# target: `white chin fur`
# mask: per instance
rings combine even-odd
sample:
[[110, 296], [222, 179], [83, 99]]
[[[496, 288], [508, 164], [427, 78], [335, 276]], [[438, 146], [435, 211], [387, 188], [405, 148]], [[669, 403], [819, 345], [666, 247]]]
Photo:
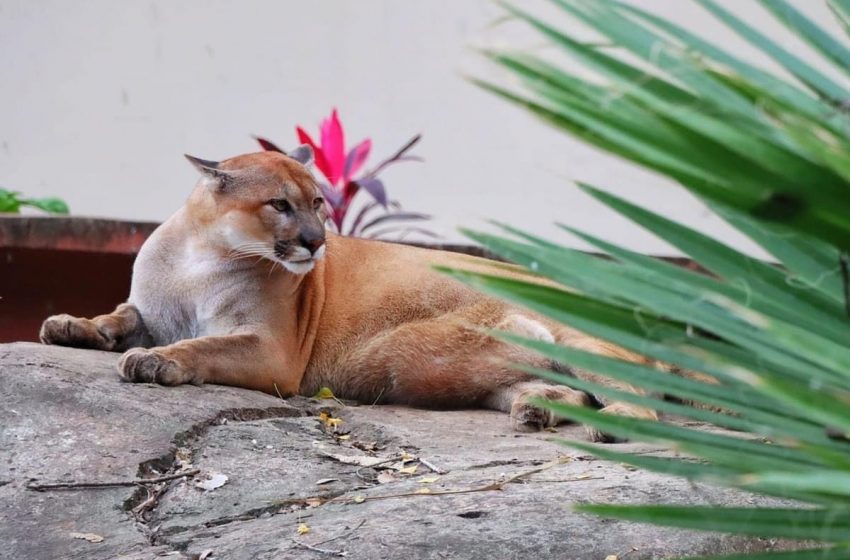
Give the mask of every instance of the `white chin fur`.
[[[325, 245], [322, 245], [312, 257], [312, 259], [299, 262], [280, 260], [279, 261], [288, 271], [294, 274], [301, 275], [308, 273], [314, 268], [316, 261], [320, 260], [325, 255]], [[309, 257], [310, 252], [303, 248], [297, 248], [295, 257]]]
[[311, 260], [302, 262], [292, 262], [280, 260], [280, 264], [287, 270], [292, 273], [297, 275], [301, 275], [305, 274], [309, 272], [313, 269], [315, 265], [315, 261]]

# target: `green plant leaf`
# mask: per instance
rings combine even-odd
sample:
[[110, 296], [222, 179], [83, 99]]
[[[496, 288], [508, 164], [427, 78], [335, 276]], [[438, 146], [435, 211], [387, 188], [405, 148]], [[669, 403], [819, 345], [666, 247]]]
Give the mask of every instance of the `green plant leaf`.
[[602, 431], [621, 438], [664, 443], [679, 451], [693, 454], [726, 466], [740, 465], [742, 461], [751, 465], [778, 470], [805, 471], [820, 464], [819, 461], [796, 449], [771, 445], [757, 441], [704, 432], [656, 421], [607, 414], [583, 407], [551, 402], [547, 406], [561, 416], [596, 427]]
[[574, 508], [580, 512], [597, 514], [606, 517], [708, 531], [719, 531], [738, 534], [758, 535], [792, 539], [812, 539], [842, 543], [850, 541], [850, 511], [844, 508], [811, 510], [787, 508], [739, 508], [708, 506], [626, 506], [604, 505], [579, 505]]
[[827, 0], [827, 4], [844, 30], [845, 34], [850, 35], [850, 4], [845, 0]]
[[815, 492], [843, 497], [845, 499], [850, 496], [850, 472], [846, 470], [814, 470], [804, 473], [776, 472], [763, 472], [745, 475], [739, 479], [741, 486], [746, 487], [750, 486], [761, 488], [769, 487], [781, 491], [785, 489], [793, 489], [805, 492]]
[[846, 560], [850, 554], [850, 547], [841, 546], [791, 551], [737, 554], [707, 557], [702, 557], [694, 558], [694, 560], [801, 560]]
[[21, 202], [18, 197], [20, 193], [18, 193], [0, 188], [0, 213], [19, 213]]
[[[582, 451], [608, 461], [625, 464], [657, 473], [673, 475], [701, 482], [734, 486], [743, 479], [737, 473], [749, 469], [749, 465], [743, 464], [728, 466], [718, 465], [688, 457], [667, 458], [650, 455], [615, 451], [609, 445], [596, 445], [570, 440], [557, 440], [564, 445]], [[778, 488], [770, 486], [761, 487], [758, 483], [751, 481], [746, 489], [780, 497], [791, 498], [828, 505], [836, 503], [834, 498], [796, 491], [788, 487]]]
[[[777, 412], [781, 406], [780, 401], [768, 400], [748, 386], [731, 386], [705, 382], [650, 367], [543, 341], [524, 338], [508, 333], [492, 332], [493, 336], [534, 350], [559, 363], [566, 364], [571, 368], [577, 368], [598, 373], [608, 378], [637, 386], [647, 391], [673, 396], [686, 401], [708, 405], [724, 410], [726, 415], [736, 414], [738, 418], [750, 421], [749, 431], [768, 437], [787, 437], [834, 447], [848, 452], [848, 446], [827, 438], [823, 424], [799, 421]], [[549, 372], [534, 370], [538, 374], [553, 381], [587, 390], [593, 394], [598, 386], [585, 384], [582, 388], [577, 386], [575, 379]], [[676, 407], [668, 410], [688, 416], [689, 412]], [[654, 408], [658, 404], [643, 400], [642, 405]], [[697, 411], [704, 419], [711, 417], [702, 415], [704, 411]]]
[[839, 264], [840, 252], [834, 247], [788, 228], [774, 224], [760, 223], [735, 210], [714, 205], [712, 210], [779, 260], [792, 274], [785, 278], [789, 288], [797, 287], [801, 290], [808, 291], [816, 290], [829, 298], [838, 306], [843, 306], [844, 300]]
[[33, 207], [54, 214], [69, 214], [70, 211], [68, 205], [63, 200], [56, 198], [44, 198], [42, 199], [25, 199], [21, 200], [21, 205]]
[[[583, 506], [589, 511], [690, 528], [843, 543], [838, 547], [769, 555], [764, 558], [837, 558], [850, 556], [850, 508], [846, 504], [850, 469], [850, 321], [841, 261], [850, 251], [850, 96], [845, 86], [713, 0], [696, 0], [711, 14], [787, 70], [799, 82], [768, 72], [665, 18], [619, 0], [552, 0], [553, 4], [601, 34], [612, 45], [603, 48], [576, 40], [545, 19], [513, 5], [506, 9], [595, 76], [593, 80], [547, 55], [491, 50], [483, 54], [520, 80], [514, 91], [490, 82], [472, 81], [561, 130], [676, 181], [780, 262], [763, 263], [691, 228], [587, 185], [584, 190], [623, 216], [677, 247], [713, 275], [678, 268], [569, 227], [563, 227], [612, 257], [606, 262], [507, 226], [500, 226], [508, 237], [467, 231], [469, 238], [536, 273], [525, 276], [503, 266], [490, 272], [448, 271], [454, 277], [492, 295], [653, 360], [712, 377], [676, 377], [650, 367], [503, 333], [490, 334], [577, 369], [576, 379], [520, 365], [526, 371], [611, 400], [692, 418], [740, 431], [736, 434], [699, 432], [677, 425], [620, 417], [559, 403], [547, 403], [556, 413], [621, 437], [658, 442], [694, 458], [626, 456], [616, 450], [572, 442], [576, 448], [652, 470], [819, 505], [780, 509]], [[769, 12], [845, 74], [850, 74], [850, 46], [816, 24], [800, 5], [783, 0], [759, 0]], [[827, 0], [840, 25], [850, 32], [850, 0]], [[658, 398], [660, 393], [713, 409], [691, 408]], [[600, 380], [600, 376], [641, 389], [636, 393]]]
[[[668, 20], [621, 1], [616, 3], [621, 11], [660, 30], [679, 41], [688, 49], [730, 70], [740, 76], [746, 76], [747, 81], [753, 85], [751, 89], [760, 92], [753, 100], [757, 101], [759, 97], [767, 94], [778, 101], [784, 106], [791, 107], [812, 118], [822, 119], [828, 106], [805, 91], [737, 57]], [[768, 135], [776, 137], [774, 133]]]
[[770, 11], [791, 30], [804, 39], [834, 64], [836, 68], [846, 73], [850, 70], [850, 51], [841, 43], [786, 1], [782, 0], [759, 0], [762, 6]]
[[840, 102], [850, 97], [850, 92], [817, 70], [811, 65], [789, 52], [742, 20], [720, 6], [713, 0], [695, 0], [742, 37], [779, 63], [800, 80], [822, 96], [828, 99]]
[[[775, 362], [792, 363], [810, 371], [808, 375], [818, 375], [835, 384], [849, 381], [840, 371], [845, 362], [850, 363], [850, 351], [838, 344], [830, 344], [826, 338], [812, 338], [806, 331], [774, 319], [769, 319], [754, 311], [744, 312], [743, 307], [732, 302], [723, 296], [706, 293], [677, 293], [674, 286], [658, 284], [658, 278], [637, 276], [628, 269], [617, 267], [608, 262], [594, 259], [575, 251], [559, 252], [557, 265], [553, 259], [544, 259], [544, 249], [539, 249], [527, 259], [516, 244], [512, 245], [505, 240], [494, 240], [478, 233], [472, 237], [482, 242], [489, 240], [487, 247], [510, 259], [520, 257], [520, 263], [533, 267], [536, 263], [541, 273], [557, 281], [610, 302], [636, 300], [651, 304], [660, 313], [686, 324], [691, 324], [712, 332], [724, 332], [729, 336], [734, 336], [737, 344], [755, 351]], [[752, 326], [754, 318], [766, 323], [776, 336], [768, 336]], [[807, 344], [795, 348], [777, 342], [776, 337], [786, 340], [807, 340]], [[605, 279], [604, 283], [597, 281], [601, 273]], [[505, 295], [512, 297], [509, 289]], [[829, 354], [822, 353], [828, 347]]]

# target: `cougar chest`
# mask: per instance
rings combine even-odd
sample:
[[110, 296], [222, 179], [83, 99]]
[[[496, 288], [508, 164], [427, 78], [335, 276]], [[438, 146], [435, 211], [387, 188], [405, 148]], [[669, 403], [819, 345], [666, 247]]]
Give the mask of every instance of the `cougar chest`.
[[181, 282], [185, 289], [182, 304], [189, 312], [193, 336], [203, 336], [228, 334], [242, 326], [260, 323], [264, 306], [262, 299], [261, 281], [256, 268], [242, 263], [224, 260], [219, 257], [197, 252], [188, 252], [180, 270]]

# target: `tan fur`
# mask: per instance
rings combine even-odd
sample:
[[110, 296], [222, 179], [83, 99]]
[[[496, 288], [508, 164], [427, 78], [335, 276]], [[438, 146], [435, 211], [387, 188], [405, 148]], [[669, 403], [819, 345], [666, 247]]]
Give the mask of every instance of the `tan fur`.
[[[220, 164], [191, 159], [205, 175], [183, 208], [153, 233], [136, 261], [130, 299], [113, 313], [89, 320], [60, 315], [46, 319], [40, 335], [43, 342], [125, 352], [119, 363], [120, 374], [127, 380], [167, 384], [220, 383], [284, 395], [311, 395], [325, 385], [338, 396], [368, 403], [400, 403], [429, 408], [486, 407], [510, 412], [516, 430], [538, 429], [552, 425], [559, 419], [527, 403], [536, 396], [584, 406], [593, 400], [585, 393], [549, 384], [509, 367], [510, 361], [550, 368], [552, 363], [520, 347], [504, 344], [482, 333], [480, 327], [505, 329], [526, 336], [558, 342], [633, 361], [647, 361], [641, 357], [490, 298], [432, 270], [434, 264], [492, 270], [490, 262], [461, 255], [327, 234], [322, 248], [324, 209], [316, 182], [303, 165], [281, 154], [266, 152], [235, 157]], [[607, 412], [655, 419], [654, 411], [602, 400]], [[285, 199], [292, 206], [292, 213], [279, 212], [267, 202]], [[605, 379], [576, 370], [578, 375], [613, 384]], [[591, 430], [591, 438], [604, 441], [605, 435]], [[313, 232], [312, 240], [305, 240], [305, 231]]]

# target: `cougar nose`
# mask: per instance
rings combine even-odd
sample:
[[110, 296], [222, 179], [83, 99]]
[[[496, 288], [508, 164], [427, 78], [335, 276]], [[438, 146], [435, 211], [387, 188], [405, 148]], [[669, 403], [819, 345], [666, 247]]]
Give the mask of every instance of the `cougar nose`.
[[312, 235], [301, 235], [299, 240], [302, 246], [308, 249], [313, 255], [324, 245], [325, 241], [325, 236], [323, 235], [318, 236]]

